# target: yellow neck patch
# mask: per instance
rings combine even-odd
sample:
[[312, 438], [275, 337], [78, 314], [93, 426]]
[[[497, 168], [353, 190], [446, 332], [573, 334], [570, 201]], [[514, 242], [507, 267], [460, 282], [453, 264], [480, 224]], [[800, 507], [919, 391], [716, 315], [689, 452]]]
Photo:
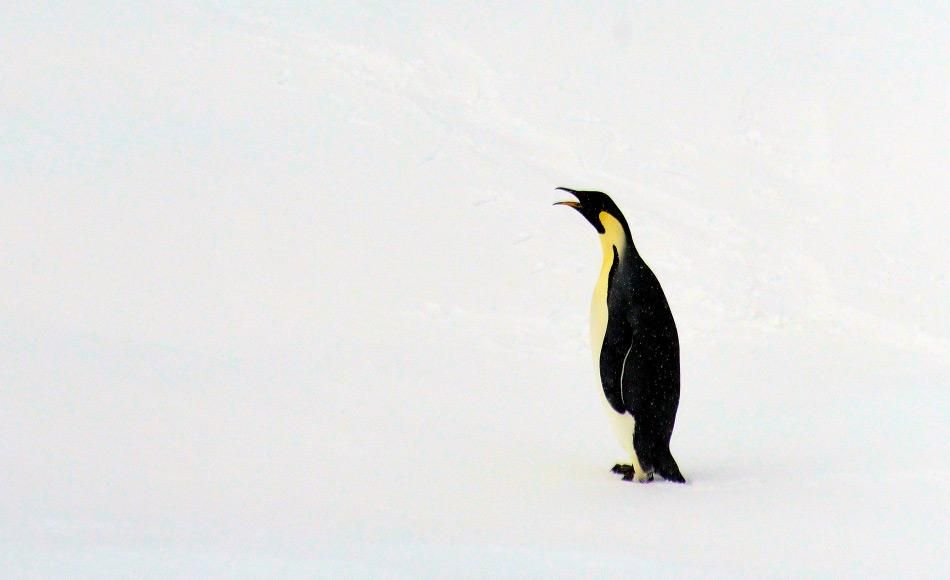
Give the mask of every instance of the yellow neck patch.
[[614, 217], [606, 212], [600, 212], [598, 218], [605, 229], [604, 233], [600, 235], [600, 239], [603, 252], [604, 267], [608, 272], [613, 260], [613, 247], [617, 248], [618, 255], [622, 258], [626, 247], [626, 236], [622, 224]]

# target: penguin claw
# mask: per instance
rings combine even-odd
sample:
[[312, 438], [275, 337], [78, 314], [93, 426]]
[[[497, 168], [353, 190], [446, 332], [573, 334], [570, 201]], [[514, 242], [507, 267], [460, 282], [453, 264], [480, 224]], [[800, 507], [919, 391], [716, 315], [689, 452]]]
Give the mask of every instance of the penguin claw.
[[652, 472], [648, 473], [641, 479], [636, 477], [636, 473], [632, 471], [629, 473], [625, 474], [622, 478], [623, 481], [637, 481], [641, 483], [646, 483], [654, 481], [654, 475]]
[[617, 474], [622, 474], [622, 481], [633, 481], [635, 480], [644, 483], [653, 481], [654, 477], [654, 473], [651, 471], [647, 472], [643, 478], [637, 478], [636, 472], [633, 465], [615, 464], [611, 471]]

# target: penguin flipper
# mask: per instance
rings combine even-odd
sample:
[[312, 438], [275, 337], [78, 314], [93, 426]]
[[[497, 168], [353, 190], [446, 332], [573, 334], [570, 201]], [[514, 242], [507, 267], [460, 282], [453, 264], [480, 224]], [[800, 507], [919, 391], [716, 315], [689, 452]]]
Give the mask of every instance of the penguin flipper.
[[621, 319], [615, 322], [612, 318], [607, 325], [600, 354], [600, 373], [602, 386], [607, 400], [615, 412], [622, 414], [626, 412], [624, 402], [622, 381], [625, 361], [630, 351], [631, 343], [631, 328]]

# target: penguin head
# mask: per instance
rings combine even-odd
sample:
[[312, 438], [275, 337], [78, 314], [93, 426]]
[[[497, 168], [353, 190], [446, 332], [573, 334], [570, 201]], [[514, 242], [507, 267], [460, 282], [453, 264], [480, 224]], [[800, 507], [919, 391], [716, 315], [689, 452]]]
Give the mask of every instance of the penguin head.
[[601, 214], [605, 213], [625, 225], [626, 221], [619, 208], [607, 194], [597, 191], [581, 191], [560, 187], [556, 189], [565, 191], [575, 196], [579, 201], [561, 201], [553, 205], [565, 205], [576, 209], [601, 235], [607, 231], [601, 218]]

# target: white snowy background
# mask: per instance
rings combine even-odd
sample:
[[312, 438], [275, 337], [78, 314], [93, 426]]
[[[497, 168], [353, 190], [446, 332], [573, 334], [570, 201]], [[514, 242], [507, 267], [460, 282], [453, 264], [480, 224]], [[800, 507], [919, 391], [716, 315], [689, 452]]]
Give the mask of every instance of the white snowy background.
[[[0, 577], [499, 577], [950, 576], [950, 285], [947, 275], [950, 222], [950, 11], [943, 2], [653, 3], [395, 3], [173, 1], [5, 3], [0, 14]], [[683, 395], [672, 447], [689, 485], [623, 483], [608, 470], [621, 456], [602, 413], [587, 341], [587, 311], [601, 256], [593, 229], [557, 202], [556, 186], [605, 190], [625, 209], [638, 247], [661, 280], [676, 317], [682, 342]]]

